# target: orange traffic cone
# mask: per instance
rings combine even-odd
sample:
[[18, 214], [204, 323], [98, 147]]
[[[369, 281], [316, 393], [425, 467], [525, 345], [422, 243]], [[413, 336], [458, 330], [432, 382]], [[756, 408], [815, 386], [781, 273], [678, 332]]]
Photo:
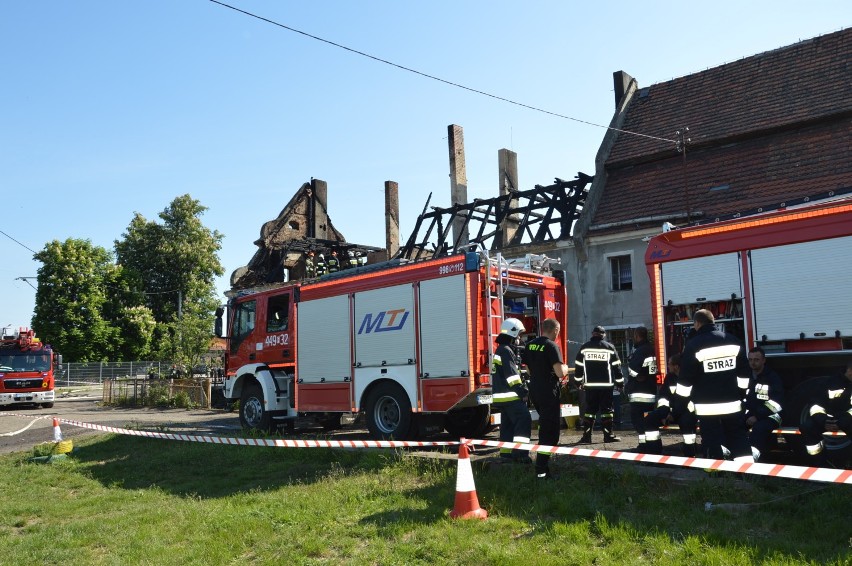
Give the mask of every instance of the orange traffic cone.
[[56, 445], [54, 449], [54, 454], [65, 454], [70, 453], [73, 449], [73, 442], [70, 440], [63, 440], [58, 418], [53, 418], [53, 427], [54, 441]]
[[468, 448], [463, 439], [460, 445], [458, 458], [457, 479], [454, 509], [450, 513], [450, 517], [455, 519], [460, 518], [477, 518], [483, 520], [487, 518], [487, 512], [479, 506], [478, 498], [476, 493], [470, 460]]

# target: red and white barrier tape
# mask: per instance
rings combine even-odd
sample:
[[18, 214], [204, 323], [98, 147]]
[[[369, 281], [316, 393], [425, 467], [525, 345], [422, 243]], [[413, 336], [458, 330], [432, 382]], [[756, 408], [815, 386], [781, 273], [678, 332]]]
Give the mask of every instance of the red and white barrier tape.
[[[391, 448], [414, 447], [455, 446], [463, 443], [469, 446], [483, 446], [527, 450], [543, 453], [588, 457], [696, 468], [811, 481], [852, 484], [852, 470], [755, 463], [670, 456], [570, 447], [548, 446], [535, 444], [469, 439], [459, 441], [429, 442], [414, 441], [324, 440], [262, 439], [180, 434], [134, 430], [69, 420], [58, 418], [59, 422], [82, 428], [125, 435], [172, 440], [218, 444], [289, 448]], [[36, 417], [4, 413], [9, 416], [18, 416], [33, 419], [54, 418], [50, 416]]]
[[852, 484], [852, 470], [847, 470], [762, 463], [751, 463], [732, 461], [657, 455], [638, 453], [580, 448], [576, 447], [559, 447], [496, 441], [462, 439], [466, 444], [535, 451], [541, 453], [560, 454], [627, 461], [706, 469], [765, 476], [835, 483]]
[[216, 444], [292, 448], [389, 448], [414, 447], [457, 446], [459, 441], [432, 442], [412, 441], [339, 440], [303, 440], [283, 439], [243, 438], [181, 434], [145, 431], [128, 429], [68, 420], [59, 418], [59, 422], [83, 428], [126, 435], [173, 440]]

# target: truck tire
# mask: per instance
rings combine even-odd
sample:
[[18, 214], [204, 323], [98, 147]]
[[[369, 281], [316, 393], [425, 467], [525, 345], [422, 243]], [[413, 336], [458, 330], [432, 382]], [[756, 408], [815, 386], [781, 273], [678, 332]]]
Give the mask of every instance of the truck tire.
[[400, 385], [390, 382], [386, 382], [378, 385], [370, 392], [365, 402], [365, 407], [367, 426], [372, 438], [379, 440], [407, 440], [411, 427], [412, 421], [411, 404], [407, 394]]
[[[809, 408], [814, 399], [824, 393], [829, 377], [815, 377], [802, 382], [785, 395], [785, 404], [783, 408], [783, 422], [785, 426], [798, 428], [809, 415]], [[852, 439], [846, 436], [824, 436], [823, 440], [826, 450], [843, 450], [852, 444]], [[804, 451], [802, 436], [796, 435], [793, 441], [796, 452]]]
[[468, 407], [454, 410], [447, 413], [444, 424], [444, 427], [451, 436], [459, 438], [471, 438], [478, 439], [484, 437], [491, 427], [490, 422], [490, 405], [478, 405], [480, 406]]
[[42, 403], [41, 406], [42, 407], [46, 409], [50, 409], [54, 407], [54, 402], [51, 402], [47, 403]]
[[239, 413], [241, 426], [246, 429], [254, 429], [265, 432], [271, 432], [273, 428], [271, 416], [265, 408], [263, 392], [261, 387], [258, 383], [254, 382], [247, 385], [243, 388], [240, 400], [240, 406]]

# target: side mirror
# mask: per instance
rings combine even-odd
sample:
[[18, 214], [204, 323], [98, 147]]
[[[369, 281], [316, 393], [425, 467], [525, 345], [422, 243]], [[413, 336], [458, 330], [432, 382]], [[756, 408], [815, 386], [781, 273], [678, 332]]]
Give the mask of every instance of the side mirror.
[[224, 308], [220, 306], [216, 309], [215, 313], [216, 319], [215, 317], [214, 332], [215, 336], [219, 338], [224, 338], [224, 333], [223, 320]]

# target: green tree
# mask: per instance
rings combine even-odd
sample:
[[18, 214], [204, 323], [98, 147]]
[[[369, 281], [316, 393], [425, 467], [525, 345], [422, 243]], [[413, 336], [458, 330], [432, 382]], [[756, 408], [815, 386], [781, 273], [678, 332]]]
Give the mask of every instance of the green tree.
[[107, 289], [117, 286], [122, 271], [113, 263], [111, 253], [104, 248], [94, 245], [88, 240], [70, 238], [63, 242], [55, 240], [46, 244], [43, 250], [35, 254], [33, 258], [43, 263], [37, 274], [38, 285], [32, 326], [42, 338], [64, 354], [65, 360], [82, 362], [108, 360], [115, 352], [117, 343], [121, 340], [121, 333], [113, 321], [104, 317], [104, 308], [110, 301], [107, 295]]
[[216, 295], [214, 278], [225, 272], [218, 258], [222, 236], [219, 232], [205, 227], [199, 217], [208, 209], [187, 194], [176, 198], [159, 215], [161, 223], [146, 220], [139, 212], [135, 214], [121, 240], [115, 242], [116, 256], [133, 287], [144, 293], [145, 301], [157, 323], [154, 350], [161, 359], [173, 359], [187, 365], [194, 363], [208, 347], [212, 334], [214, 311], [219, 302]]

